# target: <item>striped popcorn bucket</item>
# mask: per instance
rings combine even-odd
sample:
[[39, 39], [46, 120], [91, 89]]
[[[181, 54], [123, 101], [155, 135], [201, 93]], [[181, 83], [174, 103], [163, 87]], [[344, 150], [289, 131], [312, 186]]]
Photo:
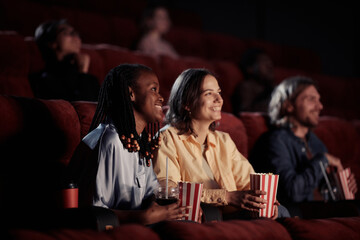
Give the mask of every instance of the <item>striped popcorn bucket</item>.
[[278, 185], [278, 181], [279, 175], [272, 174], [268, 174], [257, 173], [253, 174], [250, 174], [250, 181], [251, 189], [254, 190], [262, 190], [268, 192], [266, 193], [268, 194], [259, 196], [264, 199], [269, 203], [265, 204], [265, 208], [259, 210], [259, 217], [264, 217], [271, 218], [274, 214], [274, 204], [276, 200], [277, 189]]
[[197, 222], [199, 217], [200, 209], [200, 204], [203, 186], [203, 184], [201, 183], [185, 182], [179, 182], [178, 187], [179, 185], [179, 194], [180, 206], [192, 206], [192, 209], [186, 210], [189, 215], [188, 217], [185, 217], [181, 220], [186, 220], [193, 221]]
[[347, 200], [353, 200], [355, 198], [353, 193], [350, 190], [348, 184], [348, 179], [351, 174], [351, 172], [350, 168], [347, 168], [342, 171], [339, 171], [338, 173], [338, 177], [340, 182], [344, 197]]

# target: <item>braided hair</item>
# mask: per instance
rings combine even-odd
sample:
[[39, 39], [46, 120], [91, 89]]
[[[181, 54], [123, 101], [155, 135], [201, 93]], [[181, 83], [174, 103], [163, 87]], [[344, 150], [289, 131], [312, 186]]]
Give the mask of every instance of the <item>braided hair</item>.
[[159, 123], [149, 123], [139, 137], [136, 128], [134, 113], [129, 91], [129, 87], [135, 89], [136, 83], [142, 72], [152, 72], [152, 69], [146, 66], [139, 64], [122, 64], [109, 71], [101, 87], [99, 94], [97, 107], [90, 127], [89, 132], [93, 130], [101, 123], [107, 122], [111, 120], [115, 126], [124, 147], [130, 152], [134, 152], [139, 151], [141, 155], [146, 158], [147, 166], [150, 166], [150, 161], [153, 157], [152, 153], [158, 146], [158, 135], [154, 134], [159, 130]]

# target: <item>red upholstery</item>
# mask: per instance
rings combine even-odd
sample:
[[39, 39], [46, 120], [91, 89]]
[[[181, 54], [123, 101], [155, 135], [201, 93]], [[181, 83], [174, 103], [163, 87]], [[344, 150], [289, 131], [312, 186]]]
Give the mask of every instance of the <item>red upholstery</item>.
[[83, 42], [88, 43], [110, 43], [112, 38], [110, 26], [110, 21], [103, 15], [90, 12], [86, 11], [77, 10], [76, 17], [76, 22], [73, 23], [74, 28], [81, 30], [80, 34]]
[[13, 76], [0, 76], [0, 94], [13, 95], [15, 96], [32, 97], [34, 96], [27, 77]]
[[261, 40], [257, 40], [253, 39], [254, 40], [249, 40], [248, 43], [249, 48], [259, 48], [264, 50], [270, 57], [273, 61], [276, 67], [277, 66], [282, 66], [282, 50], [281, 46], [273, 43]]
[[89, 55], [91, 60], [90, 61], [89, 71], [88, 73], [93, 75], [96, 76], [100, 84], [104, 79], [105, 77], [107, 72], [105, 72], [104, 67], [104, 65], [102, 57], [97, 51], [96, 49], [97, 48], [92, 45], [87, 44], [83, 44], [82, 47], [81, 51]]
[[127, 224], [116, 228], [110, 231], [104, 232], [99, 232], [94, 230], [86, 229], [64, 229], [44, 231], [42, 232], [34, 230], [20, 229], [14, 229], [9, 232], [9, 239], [20, 240], [53, 240], [58, 239], [87, 240], [109, 240], [120, 239], [124, 240], [137, 239], [160, 240], [159, 236], [149, 228], [141, 225]]
[[207, 51], [207, 57], [214, 59], [223, 59], [232, 61], [235, 63], [239, 63], [241, 59], [242, 54], [247, 48], [247, 43], [239, 38], [219, 33], [205, 33], [204, 35]]
[[[78, 4], [81, 3], [86, 6], [80, 6], [80, 8], [85, 9], [87, 9], [91, 11], [103, 14], [109, 14], [116, 13], [116, 9], [121, 10], [123, 10], [115, 7], [116, 0], [107, 0], [104, 2], [99, 1], [95, 0], [87, 0], [86, 3], [84, 3], [80, 0], [78, 2]], [[69, 3], [72, 9], [73, 8], [79, 8], [76, 6], [71, 5], [74, 3]], [[75, 1], [68, 0], [66, 1], [76, 2], [78, 1]], [[61, 0], [56, 0], [59, 1]]]
[[[170, 57], [166, 56], [162, 56], [160, 62], [160, 69], [162, 69], [162, 71], [160, 77], [160, 83], [161, 91], [168, 90], [166, 91], [170, 92], [172, 86], [179, 74], [180, 74], [185, 70], [189, 67], [188, 66], [187, 62], [183, 59], [174, 59]], [[168, 96], [163, 96], [167, 99]]]
[[211, 71], [214, 71], [214, 65], [209, 61], [200, 58], [192, 57], [188, 57], [184, 58], [176, 59], [166, 56], [162, 56], [160, 59], [159, 69], [161, 69], [161, 72], [159, 76], [161, 91], [166, 101], [169, 96], [165, 94], [170, 92], [171, 88], [177, 77], [185, 70], [189, 68], [205, 68]]
[[[0, 198], [1, 211], [10, 209], [13, 220], [20, 221], [26, 221], [32, 218], [24, 212], [39, 209], [54, 208], [56, 204], [54, 191], [58, 186], [61, 175], [73, 152], [80, 140], [80, 126], [76, 112], [70, 103], [63, 100], [43, 100], [13, 97], [0, 96], [1, 116], [0, 121], [0, 148], [2, 164], [2, 170], [0, 176], [0, 182], [2, 183], [0, 196], [7, 196]], [[18, 214], [22, 214], [20, 218]]]
[[111, 43], [122, 47], [131, 48], [139, 33], [138, 32], [138, 28], [135, 22], [136, 21], [131, 20], [131, 19], [115, 17], [111, 17], [111, 28], [113, 29], [112, 34], [113, 34]]
[[324, 106], [323, 113], [325, 115], [332, 115], [347, 119], [351, 119], [358, 118], [360, 113], [360, 109], [358, 106], [358, 102], [360, 102], [360, 97], [358, 93], [360, 85], [357, 81], [353, 79], [349, 79], [342, 77], [338, 77], [321, 74], [312, 74], [311, 76], [314, 80], [318, 82], [322, 102]]
[[[71, 157], [73, 151], [80, 140], [80, 126], [76, 112], [69, 102], [62, 100], [42, 100], [12, 97], [0, 96], [0, 102], [3, 116], [0, 119], [1, 134], [0, 139], [2, 147], [7, 146], [2, 152], [4, 159], [16, 159], [16, 157], [22, 158], [27, 156], [32, 157], [36, 157], [38, 160], [43, 159], [54, 159], [58, 162], [66, 165]], [[19, 147], [23, 147], [24, 151], [15, 151]]]
[[155, 227], [155, 229], [162, 238], [167, 239], [191, 240], [196, 239], [205, 239], [209, 240], [226, 239], [274, 239], [274, 240], [291, 239], [289, 234], [283, 226], [275, 221], [266, 219], [248, 220], [250, 221], [242, 220], [237, 220], [200, 224], [189, 222], [166, 222], [159, 226]]
[[[74, 108], [69, 102], [62, 100], [40, 100], [46, 106], [48, 111], [50, 115], [50, 121], [54, 124], [55, 132], [59, 131], [59, 137], [54, 141], [57, 142], [57, 146], [61, 152], [60, 156], [59, 161], [66, 165], [68, 164], [70, 160], [75, 149], [80, 141], [80, 127], [79, 119]], [[56, 134], [51, 137], [56, 138]]]
[[102, 45], [98, 45], [97, 50], [98, 52], [102, 57], [104, 65], [104, 70], [107, 74], [110, 69], [111, 69], [119, 65], [119, 64], [128, 63], [136, 63], [143, 64], [153, 69], [156, 74], [158, 72], [157, 67], [156, 60], [153, 58], [149, 56], [138, 53], [132, 52], [126, 49], [118, 47], [111, 45], [104, 44]]
[[275, 67], [274, 69], [274, 73], [275, 83], [278, 84], [282, 82], [285, 79], [289, 77], [300, 75], [303, 76], [307, 76], [307, 73], [304, 71], [300, 69], [289, 68], [279, 67]]
[[263, 113], [259, 113], [242, 112], [239, 116], [245, 127], [248, 139], [248, 151], [250, 152], [256, 141], [260, 136], [268, 130], [268, 120], [267, 116]]
[[274, 62], [275, 66], [289, 68], [296, 68], [301, 69], [308, 72], [321, 72], [321, 66], [320, 57], [316, 54], [310, 50], [301, 48], [282, 45], [276, 44], [269, 42], [261, 40], [251, 40], [247, 42], [250, 47], [261, 48], [267, 52]]
[[315, 53], [315, 52], [308, 49], [303, 48], [299, 47], [287, 46], [283, 45], [285, 46], [281, 46], [282, 50], [281, 61], [279, 64], [282, 66], [290, 68], [298, 68], [304, 70], [308, 72], [321, 72], [322, 68], [320, 56]]
[[[67, 7], [57, 6], [53, 8], [54, 13], [54, 17], [50, 18], [59, 19], [66, 19], [69, 24], [73, 26], [75, 26], [76, 25], [72, 25], [76, 23], [77, 17], [77, 10], [75, 9], [69, 8]], [[77, 30], [77, 31], [82, 32], [82, 28], [78, 29]]]
[[360, 137], [360, 120], [353, 120], [352, 122], [357, 131]]
[[352, 123], [335, 117], [321, 117], [320, 122], [318, 126], [314, 131], [317, 135], [324, 143], [327, 147], [330, 153], [338, 157], [342, 160], [344, 167], [357, 162], [360, 160], [360, 139], [358, 133], [357, 135], [356, 129]]
[[125, 1], [119, 1], [115, 0], [114, 3], [115, 3], [113, 11], [116, 13], [113, 15], [117, 15], [121, 17], [124, 17], [132, 19], [139, 19], [141, 16], [147, 4], [147, 1], [145, 0]]
[[29, 58], [29, 54], [26, 43], [24, 41], [24, 37], [14, 32], [4, 32], [0, 31], [0, 75], [4, 76], [6, 75], [27, 77], [29, 70], [30, 62]]
[[166, 38], [173, 46], [180, 55], [187, 56], [205, 57], [206, 55], [206, 47], [204, 43], [204, 37], [201, 31], [189, 28], [181, 27], [173, 27], [167, 35]]
[[37, 45], [33, 38], [34, 37], [26, 37], [24, 40], [27, 45], [29, 54], [30, 56], [30, 65], [29, 74], [39, 72], [45, 68], [45, 63], [43, 59], [42, 58], [41, 54]]
[[40, 23], [53, 17], [51, 9], [47, 6], [43, 4], [32, 1], [21, 0], [5, 1], [0, 2], [2, 11], [0, 15], [3, 21], [4, 21], [3, 26], [7, 27], [8, 30], [14, 29], [20, 33], [24, 36], [33, 36], [35, 29]]
[[97, 103], [95, 102], [78, 101], [76, 102], [72, 102], [72, 104], [76, 111], [78, 115], [81, 127], [81, 131], [80, 134], [81, 139], [88, 133], [92, 120], [93, 117], [96, 110]]
[[335, 218], [323, 219], [305, 220], [293, 218], [287, 218], [282, 221], [283, 226], [287, 229], [293, 239], [304, 239], [313, 240], [326, 239], [330, 240], [355, 239], [360, 239], [360, 230], [359, 232], [360, 217], [349, 217], [347, 218]]
[[246, 157], [247, 159], [248, 155], [248, 139], [247, 137], [245, 128], [241, 120], [240, 121], [237, 117], [230, 113], [222, 112], [222, 118], [219, 122], [219, 124], [217, 128], [218, 130], [223, 131], [229, 133], [231, 137], [235, 143], [240, 153]]
[[[345, 168], [350, 167], [352, 171], [355, 175], [357, 182], [360, 183], [360, 165], [358, 164], [360, 160], [360, 136], [357, 132], [356, 128], [351, 122], [341, 119], [334, 117], [321, 117], [320, 122], [318, 126], [314, 131], [320, 139], [321, 139], [328, 149], [329, 153], [341, 159], [342, 164]], [[357, 198], [360, 196], [358, 192], [355, 197]]]
[[202, 29], [202, 18], [196, 13], [180, 9], [174, 9], [170, 8], [168, 9], [172, 24], [177, 27], [183, 27], [195, 29], [199, 30]]

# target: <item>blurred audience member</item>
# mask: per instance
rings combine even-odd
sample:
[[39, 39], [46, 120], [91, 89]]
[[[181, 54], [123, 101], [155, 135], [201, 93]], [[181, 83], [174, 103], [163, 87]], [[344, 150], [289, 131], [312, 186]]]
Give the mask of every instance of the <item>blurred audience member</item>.
[[242, 59], [240, 63], [240, 68], [244, 76], [244, 81], [239, 84], [236, 88], [232, 97], [234, 113], [237, 114], [242, 111], [250, 111], [252, 112], [257, 111], [262, 112], [266, 112], [273, 88], [274, 82], [274, 67], [273, 62], [266, 52], [261, 49], [251, 48], [246, 51], [243, 55]]
[[[321, 162], [326, 167], [341, 171], [343, 167], [340, 159], [328, 153], [326, 146], [321, 141], [311, 130], [319, 124], [319, 116], [323, 106], [320, 100], [320, 95], [314, 82], [309, 78], [298, 76], [286, 79], [274, 89], [269, 106], [269, 115], [272, 128], [258, 139], [250, 154], [249, 159], [256, 172], [271, 172], [279, 175], [278, 198], [286, 207], [286, 203], [303, 202], [315, 200], [326, 200], [328, 197], [326, 193], [327, 189], [324, 183], [324, 175], [321, 169]], [[357, 185], [353, 173], [348, 180], [350, 189], [353, 193], [357, 193]]]
[[97, 100], [99, 88], [99, 84], [98, 80], [95, 76], [88, 74], [90, 59], [89, 55], [81, 53], [82, 42], [78, 32], [63, 19], [59, 20], [49, 21], [41, 24], [36, 28], [35, 35], [35, 40], [45, 62], [45, 69], [38, 73], [31, 74], [29, 78], [35, 97], [46, 99], [64, 99], [70, 101], [84, 100], [93, 101]]
[[171, 44], [162, 37], [169, 31], [171, 25], [171, 21], [168, 12], [167, 8], [161, 5], [155, 5], [157, 6], [152, 6], [145, 9], [141, 21], [141, 33], [140, 37], [136, 43], [135, 46], [136, 49], [144, 53], [155, 57], [159, 57], [161, 55], [166, 55], [174, 58], [178, 58], [178, 54]]

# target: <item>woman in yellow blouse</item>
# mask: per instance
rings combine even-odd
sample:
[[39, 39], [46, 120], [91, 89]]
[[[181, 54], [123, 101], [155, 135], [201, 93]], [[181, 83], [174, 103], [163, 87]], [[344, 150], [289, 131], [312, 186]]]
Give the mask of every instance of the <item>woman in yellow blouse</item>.
[[[217, 80], [212, 73], [205, 69], [188, 69], [179, 75], [172, 88], [168, 104], [169, 109], [166, 115], [167, 126], [160, 130], [161, 145], [157, 154], [154, 169], [160, 181], [166, 178], [166, 156], [169, 160], [168, 167], [168, 178], [174, 182], [184, 181], [193, 182], [200, 182], [204, 184], [204, 189], [201, 202], [215, 206], [231, 206], [241, 210], [256, 211], [264, 207], [265, 200], [259, 197], [267, 193], [259, 190], [254, 191], [250, 190], [250, 173], [254, 173], [253, 168], [246, 158], [239, 152], [229, 134], [215, 130], [215, 121], [220, 120], [223, 101], [220, 88]], [[274, 216], [277, 217], [277, 208]]]

